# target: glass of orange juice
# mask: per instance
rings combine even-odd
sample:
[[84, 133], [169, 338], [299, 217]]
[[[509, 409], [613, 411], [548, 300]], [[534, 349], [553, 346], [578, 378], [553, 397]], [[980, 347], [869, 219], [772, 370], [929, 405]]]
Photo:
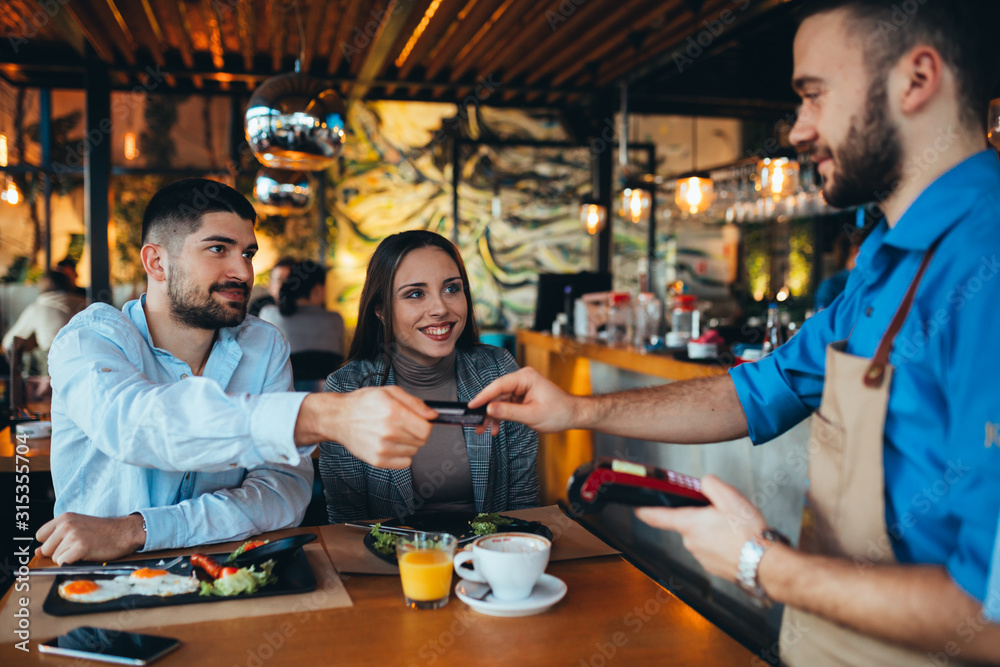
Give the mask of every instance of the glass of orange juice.
[[447, 604], [449, 600], [453, 567], [452, 563], [457, 541], [454, 536], [446, 533], [435, 533], [421, 532], [412, 535], [398, 536], [396, 544], [397, 558], [406, 605], [413, 609], [437, 609]]

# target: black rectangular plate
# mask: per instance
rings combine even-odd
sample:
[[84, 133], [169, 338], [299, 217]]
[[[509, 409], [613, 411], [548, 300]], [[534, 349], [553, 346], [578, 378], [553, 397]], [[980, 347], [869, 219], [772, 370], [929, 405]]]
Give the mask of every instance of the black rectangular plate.
[[[229, 597], [219, 596], [202, 596], [197, 592], [166, 597], [130, 595], [100, 603], [83, 603], [68, 601], [59, 596], [58, 587], [63, 582], [76, 579], [113, 579], [114, 576], [90, 576], [86, 575], [66, 576], [56, 576], [48, 595], [43, 604], [43, 611], [54, 616], [65, 616], [142, 608], [149, 608], [231, 600], [248, 599], [309, 592], [316, 589], [316, 579], [304, 551], [300, 550], [287, 560], [278, 564], [274, 571], [278, 578], [277, 582], [261, 588], [254, 593]], [[152, 559], [144, 561], [129, 561], [128, 565], [139, 564], [153, 568], [164, 559]], [[229, 556], [229, 552], [210, 554], [220, 563]], [[176, 573], [180, 566], [176, 566], [170, 570]], [[190, 566], [189, 558], [185, 557], [184, 562]]]

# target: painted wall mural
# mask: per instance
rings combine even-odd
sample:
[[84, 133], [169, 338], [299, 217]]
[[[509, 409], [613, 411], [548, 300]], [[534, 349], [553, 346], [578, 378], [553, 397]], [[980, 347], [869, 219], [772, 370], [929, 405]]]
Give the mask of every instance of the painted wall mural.
[[578, 204], [581, 193], [590, 186], [590, 155], [587, 148], [500, 147], [483, 144], [463, 144], [459, 190], [459, 223], [456, 230], [452, 213], [451, 149], [447, 133], [453, 129], [469, 140], [568, 141], [557, 121], [543, 114], [442, 104], [405, 102], [374, 102], [356, 106], [349, 118], [351, 137], [327, 200], [333, 223], [330, 256], [330, 283], [337, 306], [350, 325], [354, 323], [368, 259], [383, 237], [402, 230], [429, 229], [456, 240], [468, 269], [479, 322], [486, 328], [512, 328], [532, 325], [538, 272], [571, 272], [592, 269], [592, 240], [578, 224]]

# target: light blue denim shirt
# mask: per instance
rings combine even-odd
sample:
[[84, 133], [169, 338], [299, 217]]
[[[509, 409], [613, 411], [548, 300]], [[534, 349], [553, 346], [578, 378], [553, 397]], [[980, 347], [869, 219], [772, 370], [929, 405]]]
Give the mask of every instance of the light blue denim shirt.
[[955, 166], [923, 191], [891, 230], [883, 219], [863, 244], [844, 291], [830, 306], [809, 319], [788, 343], [761, 360], [729, 371], [746, 416], [751, 440], [758, 445], [787, 430], [819, 407], [824, 383], [827, 344], [846, 339], [848, 354], [871, 359], [929, 247], [941, 238], [890, 356], [894, 371], [890, 385], [883, 446], [886, 527], [898, 562], [943, 565], [957, 584], [977, 600], [984, 601], [1000, 506], [1000, 393], [995, 385], [1000, 374], [1000, 346], [997, 335], [1000, 314], [1000, 165], [994, 150], [983, 151]]
[[107, 304], [93, 304], [62, 329], [48, 354], [53, 391], [52, 412], [51, 469], [56, 496], [55, 513], [71, 512], [102, 517], [121, 517], [137, 511], [145, 518], [147, 536], [144, 551], [242, 539], [266, 531], [298, 525], [311, 497], [313, 470], [309, 454], [314, 447], [296, 448], [293, 439], [294, 426], [304, 393], [290, 393], [292, 381], [288, 346], [276, 328], [250, 315], [239, 326], [221, 329], [202, 376], [194, 376], [189, 366], [170, 353], [153, 346], [144, 316], [145, 295], [117, 310]]

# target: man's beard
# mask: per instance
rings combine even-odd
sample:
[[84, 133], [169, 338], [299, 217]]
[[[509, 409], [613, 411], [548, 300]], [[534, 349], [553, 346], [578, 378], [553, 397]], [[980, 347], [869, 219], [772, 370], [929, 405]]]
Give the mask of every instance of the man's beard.
[[823, 193], [827, 202], [834, 207], [843, 208], [861, 205], [885, 197], [899, 180], [901, 175], [903, 150], [898, 128], [888, 116], [888, 97], [885, 75], [876, 75], [868, 91], [863, 119], [854, 118], [847, 136], [841, 146], [833, 149], [835, 170], [834, 177], [824, 186]]
[[[236, 326], [243, 322], [246, 316], [250, 288], [244, 283], [238, 282], [216, 283], [210, 286], [204, 300], [198, 301], [198, 287], [187, 287], [186, 273], [179, 271], [169, 273], [167, 279], [168, 301], [172, 318], [179, 323], [190, 327], [209, 330]], [[213, 292], [224, 289], [240, 289], [245, 292], [239, 308], [235, 310], [220, 303], [212, 296]]]

